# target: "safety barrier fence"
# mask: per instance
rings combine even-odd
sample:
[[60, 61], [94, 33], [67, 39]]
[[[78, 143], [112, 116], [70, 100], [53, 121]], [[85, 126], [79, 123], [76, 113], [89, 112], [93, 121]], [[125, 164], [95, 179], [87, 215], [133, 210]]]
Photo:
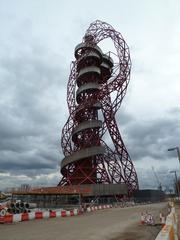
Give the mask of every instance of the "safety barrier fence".
[[82, 212], [78, 209], [73, 209], [75, 210], [71, 210], [67, 211], [66, 210], [56, 211], [39, 211], [27, 213], [15, 214], [8, 214], [2, 217], [0, 217], [0, 223], [11, 223], [18, 222], [27, 221], [35, 219], [56, 218], [54, 217], [64, 217], [80, 215], [81, 213]]
[[[56, 210], [50, 211], [37, 211], [28, 213], [14, 214], [9, 214], [0, 217], [0, 223], [13, 223], [18, 222], [27, 221], [35, 219], [43, 219], [48, 218], [63, 217], [74, 216], [82, 214], [85, 211], [82, 209], [76, 209], [72, 210], [68, 210], [70, 211], [65, 210], [55, 211]], [[89, 207], [85, 210], [88, 212], [104, 209], [112, 208], [114, 206], [110, 205], [101, 205], [99, 206], [95, 206]]]
[[98, 205], [100, 206], [95, 206], [89, 207], [85, 210], [88, 212], [92, 212], [93, 211], [105, 209], [111, 208], [114, 206], [112, 205]]
[[178, 221], [177, 216], [175, 212], [175, 209], [174, 204], [171, 203], [172, 206], [170, 214], [168, 215], [166, 219], [165, 224], [162, 229], [157, 236], [155, 240], [178, 240], [177, 233], [177, 223]]
[[94, 212], [92, 211], [107, 209], [115, 207], [115, 208], [118, 207], [124, 208], [125, 207], [132, 207], [137, 205], [133, 203], [128, 202], [130, 203], [122, 204], [113, 204], [115, 205], [110, 204], [102, 205], [90, 206], [86, 208], [83, 208], [71, 210], [57, 210], [41, 211], [43, 210], [28, 213], [12, 214], [8, 214], [4, 216], [0, 216], [0, 223], [13, 223], [18, 222], [27, 221], [35, 219], [43, 219], [48, 218], [63, 217], [74, 216], [82, 214], [84, 212]]

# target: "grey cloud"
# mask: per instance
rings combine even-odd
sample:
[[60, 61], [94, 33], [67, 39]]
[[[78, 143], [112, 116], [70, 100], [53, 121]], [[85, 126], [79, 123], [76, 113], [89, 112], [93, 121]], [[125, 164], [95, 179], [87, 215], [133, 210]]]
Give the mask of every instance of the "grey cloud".
[[[46, 4], [42, 1], [17, 2], [5, 1], [7, 3], [1, 3], [0, 16], [1, 35], [0, 40], [0, 172], [10, 172], [10, 177], [4, 177], [0, 184], [10, 186], [14, 183], [21, 184], [27, 181], [18, 177], [22, 174], [33, 177], [33, 181], [27, 178], [28, 182], [32, 184], [43, 184], [47, 183], [56, 184], [58, 180], [55, 176], [52, 181], [47, 179], [48, 173], [59, 172], [58, 164], [62, 157], [60, 145], [61, 129], [68, 117], [66, 101], [66, 87], [69, 70], [69, 61], [73, 55], [74, 46], [80, 41], [88, 25], [101, 15], [101, 19], [108, 22], [122, 33], [130, 47], [133, 67], [132, 72], [132, 83], [129, 87], [127, 95], [131, 96], [128, 104], [133, 113], [120, 109], [118, 123], [124, 140], [132, 158], [136, 162], [140, 162], [147, 158], [157, 161], [171, 159], [176, 155], [166, 151], [168, 147], [180, 145], [179, 140], [179, 107], [172, 108], [166, 114], [162, 115], [172, 104], [178, 106], [179, 102], [178, 83], [179, 69], [177, 65], [178, 61], [179, 37], [178, 27], [179, 23], [178, 2], [174, 4], [168, 3], [168, 8], [163, 9], [160, 2], [157, 6], [157, 1], [141, 4], [125, 2], [119, 4], [125, 11], [120, 12], [115, 9], [113, 4], [109, 3], [108, 7], [94, 1], [96, 8], [92, 8], [90, 15], [89, 10], [81, 11], [83, 1], [72, 3], [71, 10], [68, 3], [58, 1], [54, 4]], [[148, 174], [144, 176], [144, 180], [139, 175], [140, 181], [146, 182], [148, 186], [152, 185], [152, 180], [148, 182]], [[148, 115], [142, 119], [138, 119], [134, 116], [144, 116], [144, 110]], [[82, 14], [78, 15], [74, 8], [79, 9]], [[168, 39], [169, 44], [164, 40], [168, 36], [172, 36]], [[132, 18], [127, 17], [130, 11]], [[44, 14], [41, 14], [42, 5]], [[114, 12], [110, 14], [109, 8]], [[71, 17], [67, 17], [67, 11]], [[157, 115], [152, 118], [151, 114]], [[58, 9], [62, 10], [60, 15]], [[156, 9], [150, 12], [149, 9]], [[141, 96], [142, 100], [136, 97]], [[147, 121], [148, 118], [153, 120]]]
[[[51, 186], [56, 185], [59, 179], [59, 175], [57, 174], [52, 173], [52, 174], [50, 177], [49, 175], [45, 173], [43, 174], [39, 174], [35, 173], [31, 175], [22, 175], [22, 174], [17, 172], [17, 174], [9, 175], [10, 174], [4, 175], [0, 175], [1, 186], [1, 190], [5, 190], [8, 187], [18, 187], [22, 184], [28, 184], [34, 187], [35, 186]], [[49, 171], [47, 172], [51, 174], [51, 171]]]
[[177, 114], [180, 114], [180, 109], [175, 111], [170, 109], [171, 115], [168, 111], [165, 116], [154, 119], [144, 120], [134, 118], [134, 120], [126, 123], [125, 120], [122, 126], [122, 136], [124, 136], [125, 142], [133, 159], [136, 161], [139, 161], [146, 157], [152, 158], [158, 160], [166, 160], [170, 158], [170, 156], [167, 152], [167, 149], [172, 146], [176, 146], [179, 145], [180, 125]]
[[66, 111], [64, 111], [65, 99], [65, 88], [64, 84], [68, 74], [64, 68], [60, 66], [60, 57], [49, 53], [47, 49], [33, 50], [33, 46], [27, 46], [30, 50], [28, 53], [23, 51], [18, 55], [12, 57], [8, 55], [0, 57], [0, 76], [2, 80], [0, 83], [0, 91], [1, 95], [0, 106], [1, 111], [0, 126], [0, 167], [1, 171], [6, 171], [12, 174], [24, 174], [28, 176], [37, 176], [40, 174], [47, 174], [53, 171], [59, 171], [58, 166], [61, 156], [59, 152], [60, 144], [60, 135], [61, 127], [60, 122], [65, 120]]
[[119, 109], [121, 110], [117, 113], [118, 117], [119, 125], [125, 125], [130, 124], [130, 122], [134, 121], [134, 116], [133, 116], [129, 113], [126, 111], [125, 110], [123, 107], [122, 109]]
[[[138, 177], [140, 185], [140, 188], [145, 189], [151, 188], [156, 189], [159, 187], [159, 183], [158, 183], [156, 178], [155, 177], [153, 172], [152, 169], [149, 169], [137, 168]], [[156, 173], [158, 177], [159, 182], [161, 183], [162, 187], [163, 190], [172, 189], [174, 189], [174, 178], [171, 173], [170, 175], [169, 169], [165, 167], [164, 168], [160, 167], [162, 168], [155, 168]]]

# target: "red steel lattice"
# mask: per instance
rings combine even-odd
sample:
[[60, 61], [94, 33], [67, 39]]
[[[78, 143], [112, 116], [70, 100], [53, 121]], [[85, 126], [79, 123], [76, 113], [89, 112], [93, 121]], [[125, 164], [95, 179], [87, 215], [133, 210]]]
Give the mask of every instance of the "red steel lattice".
[[[90, 25], [86, 32], [81, 44], [77, 45], [75, 49], [75, 56], [76, 60], [72, 62], [70, 74], [67, 89], [67, 101], [70, 115], [62, 131], [62, 137], [61, 142], [63, 153], [65, 157], [61, 163], [61, 172], [63, 177], [60, 181], [59, 186], [82, 184], [111, 183], [123, 183], [127, 184], [130, 195], [133, 191], [138, 189], [138, 181], [135, 169], [122, 139], [116, 122], [115, 115], [120, 106], [125, 95], [130, 78], [131, 62], [129, 48], [125, 42], [121, 34], [108, 24], [104, 22], [97, 20]], [[104, 54], [97, 44], [109, 37], [114, 44], [117, 53], [112, 53]], [[109, 147], [103, 139], [107, 130], [111, 138], [113, 147]], [[112, 56], [116, 56], [117, 63], [113, 63]], [[102, 119], [100, 121], [100, 114]]]

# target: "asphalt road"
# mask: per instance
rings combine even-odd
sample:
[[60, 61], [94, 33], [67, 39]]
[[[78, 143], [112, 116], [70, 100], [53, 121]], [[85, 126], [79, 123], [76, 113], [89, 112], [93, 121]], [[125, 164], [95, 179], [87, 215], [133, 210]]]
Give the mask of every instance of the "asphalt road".
[[[0, 224], [0, 240], [110, 240], [119, 239], [123, 240], [130, 239], [138, 239], [132, 237], [128, 239], [128, 232], [132, 230], [132, 228], [139, 233], [139, 229], [140, 216], [141, 212], [146, 210], [150, 212], [154, 215], [158, 216], [160, 211], [166, 206], [166, 203], [159, 203], [157, 204], [143, 205], [139, 206], [124, 208], [115, 208], [103, 210], [99, 210], [92, 213], [88, 213], [78, 216], [62, 218], [45, 219], [41, 220], [35, 220], [5, 225], [6, 224]], [[117, 237], [124, 233], [127, 237], [121, 238]], [[141, 228], [142, 232], [146, 233], [145, 229]]]

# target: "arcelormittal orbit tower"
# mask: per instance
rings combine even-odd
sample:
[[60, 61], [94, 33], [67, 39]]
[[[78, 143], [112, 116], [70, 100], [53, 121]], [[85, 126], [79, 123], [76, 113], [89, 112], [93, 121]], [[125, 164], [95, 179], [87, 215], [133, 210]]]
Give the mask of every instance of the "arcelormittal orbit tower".
[[[115, 116], [125, 95], [130, 78], [131, 62], [129, 49], [121, 34], [108, 24], [97, 20], [91, 24], [82, 40], [82, 43], [78, 44], [75, 49], [75, 61], [72, 62], [71, 70], [67, 87], [67, 102], [69, 110], [69, 117], [62, 131], [62, 137], [61, 142], [64, 158], [61, 162], [61, 168], [62, 178], [59, 183], [59, 186], [72, 185], [95, 184], [118, 184], [122, 183], [126, 184], [129, 194], [138, 189], [138, 181], [136, 172], [131, 159], [124, 144], [118, 127], [116, 121]], [[97, 44], [103, 40], [108, 38], [113, 41], [115, 52], [109, 52], [105, 54]], [[106, 144], [106, 137], [108, 133], [111, 140], [110, 147]]]

